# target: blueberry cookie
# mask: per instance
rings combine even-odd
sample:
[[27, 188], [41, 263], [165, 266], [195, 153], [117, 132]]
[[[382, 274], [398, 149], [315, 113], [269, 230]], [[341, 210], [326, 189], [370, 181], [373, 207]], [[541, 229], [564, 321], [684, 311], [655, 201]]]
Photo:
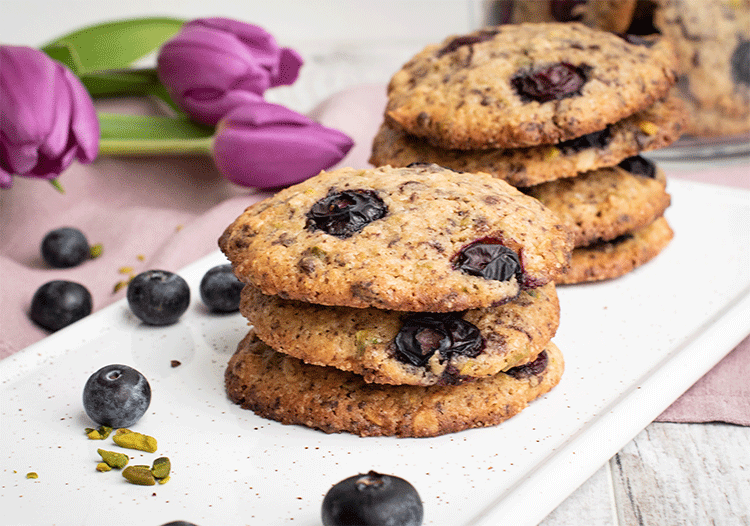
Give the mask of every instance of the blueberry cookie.
[[427, 386], [387, 385], [366, 383], [360, 376], [334, 368], [311, 365], [273, 350], [258, 339], [251, 332], [239, 345], [225, 372], [225, 384], [229, 398], [235, 403], [263, 417], [291, 425], [302, 425], [329, 433], [346, 432], [363, 436], [431, 437], [473, 428], [494, 426], [520, 412], [531, 402], [549, 391], [558, 384], [564, 369], [563, 357], [553, 342], [532, 362], [497, 375], [454, 386]]
[[582, 283], [616, 278], [624, 275], [654, 258], [667, 246], [673, 237], [673, 232], [666, 220], [663, 216], [647, 226], [609, 241], [596, 243], [586, 247], [576, 248], [573, 253], [571, 264], [567, 272], [556, 281], [561, 285]]
[[404, 166], [416, 162], [433, 163], [459, 171], [488, 173], [518, 187], [526, 187], [561, 178], [569, 177], [598, 168], [613, 166], [628, 157], [670, 145], [681, 136], [687, 118], [684, 103], [676, 97], [671, 97], [648, 108], [608, 126], [601, 130], [561, 143], [523, 148], [472, 150], [448, 150], [435, 147], [425, 140], [408, 134], [391, 123], [383, 122], [373, 141], [372, 153], [369, 162], [375, 166], [389, 165]]
[[674, 51], [668, 43], [660, 41], [650, 46], [634, 44], [614, 34], [590, 29], [579, 23], [562, 24], [542, 23], [488, 27], [466, 35], [450, 37], [439, 44], [428, 46], [409, 61], [392, 78], [389, 84], [386, 118], [409, 133], [426, 139], [436, 146], [448, 149], [476, 149], [522, 147], [562, 142], [599, 130], [649, 106], [667, 95], [676, 78]]
[[559, 323], [559, 303], [554, 285], [550, 283], [535, 289], [522, 291], [515, 300], [498, 307], [447, 313], [420, 313], [324, 306], [263, 295], [255, 286], [247, 285], [243, 288], [240, 311], [249, 320], [258, 337], [277, 351], [296, 357], [307, 363], [334, 367], [361, 375], [366, 382], [419, 385], [456, 384], [472, 378], [489, 376], [535, 358], [555, 334]]
[[505, 8], [510, 11], [509, 20], [513, 23], [536, 22], [582, 22], [587, 26], [618, 33], [626, 31], [633, 18], [637, 4], [637, 0], [594, 0], [590, 1], [580, 0], [516, 0], [505, 3], [511, 4]]
[[648, 225], [661, 216], [670, 204], [670, 196], [666, 191], [666, 176], [652, 162], [640, 156], [626, 158], [619, 166], [592, 171], [572, 178], [560, 179], [524, 189], [526, 193], [538, 199], [558, 216], [573, 233], [575, 247], [587, 246], [597, 241], [610, 240], [629, 232]]
[[317, 304], [413, 311], [441, 312], [490, 307], [515, 298], [522, 289], [534, 288], [554, 280], [567, 265], [572, 244], [571, 235], [556, 216], [535, 199], [528, 197], [513, 187], [486, 174], [460, 173], [431, 164], [401, 168], [383, 167], [366, 170], [344, 168], [320, 174], [248, 208], [224, 232], [218, 242], [240, 280], [257, 286], [263, 293]]

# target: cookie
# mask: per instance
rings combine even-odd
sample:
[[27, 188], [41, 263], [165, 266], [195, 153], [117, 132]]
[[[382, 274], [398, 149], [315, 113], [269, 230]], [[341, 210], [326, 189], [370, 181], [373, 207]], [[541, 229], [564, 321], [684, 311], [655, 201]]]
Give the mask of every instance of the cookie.
[[557, 279], [557, 283], [561, 285], [582, 283], [617, 278], [648, 262], [660, 253], [669, 243], [673, 236], [673, 232], [666, 219], [662, 217], [645, 227], [611, 241], [597, 243], [587, 247], [576, 248], [573, 252], [571, 264], [567, 272]]
[[459, 171], [488, 173], [518, 187], [526, 187], [600, 168], [616, 165], [625, 158], [670, 145], [681, 137], [687, 118], [684, 102], [675, 97], [671, 97], [591, 134], [561, 143], [523, 148], [474, 150], [448, 150], [432, 146], [428, 141], [408, 134], [393, 124], [384, 121], [373, 141], [372, 151], [369, 162], [375, 166], [387, 165], [406, 166], [415, 162], [433, 163]]
[[[696, 108], [694, 123], [689, 126], [688, 133], [695, 135], [727, 135], [731, 132], [750, 132], [750, 0], [723, 1], [707, 0], [700, 2], [680, 0], [659, 0], [653, 16], [655, 25], [665, 38], [673, 42], [679, 62], [680, 80], [678, 87], [682, 96]], [[719, 115], [730, 123], [745, 123], [738, 129], [727, 130], [718, 122], [716, 127], [711, 126], [711, 115]]]
[[593, 1], [569, 0], [565, 1], [553, 0], [516, 0], [510, 2], [510, 21], [514, 23], [535, 22], [568, 22], [579, 21], [590, 27], [618, 33], [625, 32], [630, 24], [635, 12], [637, 0], [597, 0]]
[[662, 170], [643, 157], [637, 156], [626, 159], [618, 166], [591, 171], [572, 178], [560, 179], [524, 189], [527, 194], [538, 199], [558, 216], [573, 233], [575, 247], [586, 246], [598, 241], [606, 241], [645, 226], [661, 216], [670, 204], [670, 196], [666, 191], [666, 178]]
[[535, 358], [553, 337], [559, 324], [559, 303], [554, 285], [550, 284], [534, 289], [522, 291], [516, 299], [501, 306], [453, 313], [419, 313], [323, 306], [264, 295], [254, 286], [246, 285], [242, 293], [240, 311], [250, 321], [257, 336], [274, 349], [315, 365], [331, 366], [363, 376], [366, 382], [418, 385], [455, 384], [478, 377], [489, 376]]
[[522, 411], [531, 402], [551, 390], [559, 382], [565, 365], [559, 349], [551, 342], [534, 362], [494, 376], [454, 386], [398, 386], [366, 383], [360, 376], [334, 368], [311, 365], [273, 350], [258, 339], [251, 332], [239, 345], [225, 372], [225, 383], [228, 396], [232, 401], [262, 417], [293, 425], [301, 425], [331, 433], [345, 432], [366, 436], [431, 437], [473, 428], [494, 426]]
[[647, 107], [666, 96], [676, 77], [674, 52], [668, 43], [660, 41], [652, 46], [633, 44], [614, 34], [593, 30], [579, 23], [562, 24], [542, 23], [488, 27], [466, 35], [450, 37], [439, 44], [428, 46], [410, 60], [390, 79], [385, 116], [392, 122], [409, 133], [426, 139], [436, 146], [448, 149], [476, 149], [521, 147], [562, 142], [599, 130]]
[[402, 168], [383, 167], [366, 170], [346, 168], [324, 172], [248, 208], [224, 232], [218, 242], [240, 280], [257, 286], [263, 293], [317, 304], [413, 311], [442, 312], [488, 307], [512, 300], [523, 288], [535, 288], [553, 280], [566, 267], [572, 245], [571, 235], [556, 216], [537, 201], [504, 182], [485, 174], [458, 173], [432, 164]]

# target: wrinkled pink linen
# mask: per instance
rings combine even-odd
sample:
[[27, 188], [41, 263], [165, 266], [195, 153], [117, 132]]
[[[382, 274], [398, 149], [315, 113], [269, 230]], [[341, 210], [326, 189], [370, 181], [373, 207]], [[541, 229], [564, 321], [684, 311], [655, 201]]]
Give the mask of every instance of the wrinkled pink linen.
[[[217, 250], [217, 239], [226, 226], [246, 207], [272, 193], [237, 187], [223, 177], [208, 158], [184, 158], [134, 159], [102, 157], [90, 165], [72, 165], [59, 179], [68, 192], [62, 196], [44, 182], [19, 178], [12, 189], [0, 191], [0, 276], [0, 358], [6, 357], [45, 337], [46, 332], [32, 324], [27, 315], [31, 296], [38, 286], [51, 279], [69, 279], [84, 282], [93, 294], [95, 311], [124, 297], [125, 289], [113, 294], [113, 284], [127, 277], [117, 271], [124, 266], [132, 266], [134, 272], [155, 268], [176, 271], [200, 257]], [[750, 338], [747, 338], [657, 419], [672, 422], [698, 422], [721, 421], [750, 426]], [[385, 86], [367, 85], [345, 90], [320, 104], [308, 115], [322, 124], [342, 131], [354, 139], [356, 143], [339, 166], [367, 167], [372, 138], [381, 122], [385, 98]], [[82, 229], [92, 243], [101, 242], [105, 246], [102, 256], [71, 269], [49, 269], [39, 256], [39, 243], [46, 232], [60, 225], [74, 225]], [[699, 169], [668, 172], [668, 176], [750, 189], [750, 158], [747, 163]], [[118, 111], [152, 111], [129, 100]]]

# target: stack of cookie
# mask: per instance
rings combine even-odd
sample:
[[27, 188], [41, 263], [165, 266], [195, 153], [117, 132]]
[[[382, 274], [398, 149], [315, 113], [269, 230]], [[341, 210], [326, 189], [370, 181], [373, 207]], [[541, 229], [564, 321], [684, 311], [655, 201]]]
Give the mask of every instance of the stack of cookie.
[[244, 286], [240, 310], [252, 327], [229, 362], [225, 377], [228, 395], [234, 402], [261, 415], [287, 424], [299, 424], [329, 432], [348, 432], [362, 436], [425, 437], [496, 424], [514, 415], [558, 383], [563, 372], [563, 358], [551, 340], [559, 324], [559, 307], [554, 281], [566, 269], [572, 248], [571, 234], [558, 218], [538, 201], [491, 175], [461, 173], [432, 164], [400, 168], [382, 167], [368, 170], [340, 169], [321, 174], [248, 208], [226, 230], [218, 242]]
[[428, 162], [463, 171], [488, 173], [539, 199], [556, 212], [575, 235], [575, 248], [570, 269], [557, 278], [557, 283], [577, 283], [618, 277], [649, 260], [666, 246], [673, 235], [662, 214], [669, 204], [663, 172], [638, 154], [669, 145], [679, 138], [687, 118], [683, 102], [669, 94], [676, 80], [674, 50], [667, 42], [655, 39], [625, 38], [575, 23], [530, 23], [486, 28], [427, 47], [404, 65], [391, 79], [384, 121], [374, 140], [370, 162], [374, 165], [406, 166], [415, 162]]

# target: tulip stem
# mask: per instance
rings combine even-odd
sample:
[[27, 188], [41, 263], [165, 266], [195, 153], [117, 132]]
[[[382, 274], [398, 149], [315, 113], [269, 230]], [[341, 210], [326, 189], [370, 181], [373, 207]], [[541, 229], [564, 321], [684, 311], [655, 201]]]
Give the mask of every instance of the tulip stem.
[[101, 139], [99, 146], [99, 154], [104, 155], [135, 156], [160, 155], [211, 155], [214, 137], [205, 138], [175, 139]]

